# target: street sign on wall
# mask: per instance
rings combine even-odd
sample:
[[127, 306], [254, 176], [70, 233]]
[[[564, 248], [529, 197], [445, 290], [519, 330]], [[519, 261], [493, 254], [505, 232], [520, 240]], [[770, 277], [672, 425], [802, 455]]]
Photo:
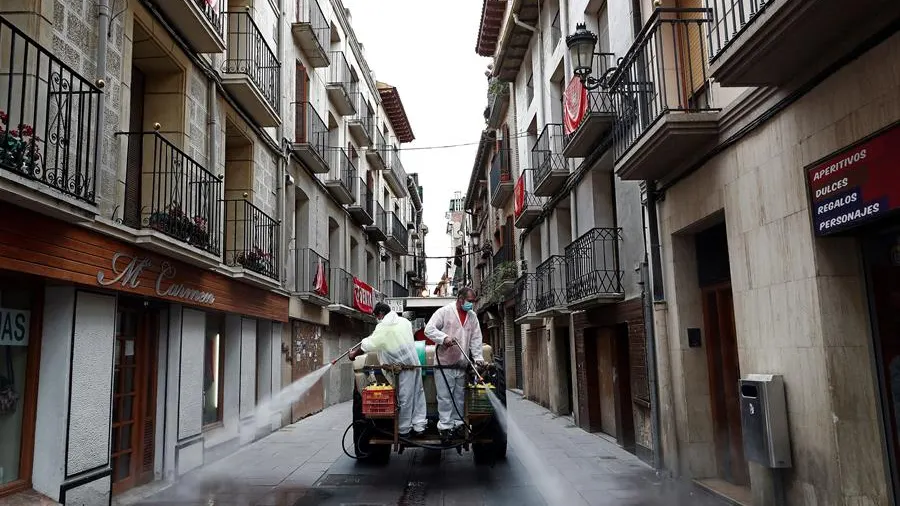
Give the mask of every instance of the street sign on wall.
[[820, 162], [807, 169], [807, 179], [814, 227], [816, 236], [824, 236], [847, 230], [872, 221], [900, 208], [900, 124], [897, 124]]

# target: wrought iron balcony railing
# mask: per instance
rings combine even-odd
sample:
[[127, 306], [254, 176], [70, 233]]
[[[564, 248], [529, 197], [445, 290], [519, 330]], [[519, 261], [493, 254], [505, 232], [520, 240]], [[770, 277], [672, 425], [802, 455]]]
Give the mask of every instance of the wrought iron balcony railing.
[[523, 273], [517, 280], [515, 286], [516, 317], [518, 318], [535, 313], [537, 309], [536, 273]]
[[374, 148], [380, 153], [382, 157], [385, 161], [388, 159], [390, 148], [385, 138], [384, 134], [377, 126], [377, 122], [375, 122], [374, 129]]
[[340, 268], [332, 268], [330, 276], [331, 284], [331, 299], [334, 304], [338, 304], [350, 308], [354, 308], [354, 276], [345, 270]]
[[396, 281], [392, 280], [384, 280], [384, 293], [386, 297], [392, 298], [409, 297], [409, 290], [400, 283]]
[[295, 276], [294, 293], [311, 295], [323, 299], [328, 299], [330, 295], [330, 280], [329, 276], [331, 272], [329, 260], [320, 255], [310, 248], [302, 248], [295, 251]]
[[96, 168], [99, 140], [97, 136], [97, 119], [100, 90], [4, 18], [0, 16], [0, 168], [86, 203], [94, 204], [96, 195]]
[[373, 227], [381, 231], [386, 235], [388, 231], [387, 226], [387, 214], [384, 209], [380, 202], [374, 202], [374, 214], [373, 218], [374, 220]]
[[[502, 187], [511, 185], [512, 181], [512, 174], [510, 160], [510, 154], [508, 149], [501, 149], [495, 155], [492, 162], [489, 175], [492, 199], [496, 198]], [[507, 193], [506, 198], [509, 198]]]
[[712, 21], [708, 32], [710, 61], [713, 61], [759, 17], [774, 0], [707, 0], [706, 5], [711, 9]]
[[367, 136], [371, 132], [374, 124], [374, 114], [364, 94], [360, 91], [356, 91], [350, 96], [356, 110], [355, 114], [349, 121], [358, 123], [363, 128]]
[[515, 261], [512, 257], [512, 253], [511, 248], [509, 244], [504, 244], [493, 254], [492, 261], [492, 265], [495, 269], [505, 263]]
[[227, 15], [228, 37], [227, 53], [223, 68], [224, 73], [239, 74], [244, 74], [254, 83], [269, 105], [277, 111], [280, 103], [280, 74], [281, 66], [279, 60], [269, 46], [251, 15], [248, 11], [228, 11]]
[[539, 185], [551, 172], [558, 171], [568, 171], [567, 163], [562, 153], [566, 140], [562, 124], [546, 124], [532, 149], [532, 162], [534, 170], [535, 182]]
[[281, 267], [279, 241], [280, 223], [247, 200], [240, 200], [225, 200], [225, 249], [224, 262], [230, 266], [239, 266], [275, 280], [279, 280]]
[[709, 10], [700, 8], [657, 8], [610, 78], [611, 87], [616, 101], [619, 118], [614, 128], [616, 160], [620, 158], [664, 115], [672, 113], [710, 112], [718, 110], [710, 106], [701, 92], [707, 81], [707, 53], [705, 27], [709, 22]]
[[[326, 48], [330, 43], [330, 27], [327, 19], [317, 0], [297, 0], [297, 22], [303, 24], [308, 24], [320, 48]], [[204, 2], [207, 0], [194, 0]]]
[[565, 248], [566, 268], [566, 293], [568, 301], [572, 303], [593, 297], [617, 295], [622, 293], [622, 272], [619, 265], [618, 246], [620, 239], [620, 228], [593, 228], [578, 238]]
[[329, 55], [331, 63], [329, 67], [328, 80], [328, 84], [342, 86], [349, 96], [357, 91], [357, 83], [353, 79], [350, 66], [343, 51], [331, 51]]
[[402, 247], [406, 247], [408, 244], [408, 231], [399, 218], [394, 212], [386, 212], [385, 214], [390, 216], [385, 218], [389, 224], [390, 228], [389, 232], [391, 237], [399, 243]]
[[129, 144], [128, 152], [135, 154], [128, 157], [126, 168], [126, 199], [121, 221], [130, 227], [151, 229], [215, 255], [221, 254], [222, 213], [220, 203], [223, 192], [223, 181], [210, 172], [157, 132], [121, 132], [116, 135], [126, 137]]
[[328, 145], [328, 129], [324, 121], [310, 102], [305, 101], [296, 103], [295, 142], [298, 144], [308, 144], [320, 157], [325, 158]]
[[186, 0], [193, 2], [203, 14], [203, 15], [213, 28], [220, 38], [223, 34], [223, 17], [217, 2], [213, 2], [206, 0]]
[[389, 149], [389, 170], [393, 172], [400, 186], [401, 186], [405, 189], [408, 176], [403, 166], [400, 156], [400, 151], [396, 149]]
[[536, 289], [537, 293], [536, 304], [537, 311], [542, 311], [565, 306], [567, 302], [566, 293], [566, 260], [564, 256], [558, 255], [553, 255], [537, 267], [535, 272], [536, 278]]
[[340, 148], [330, 147], [328, 150], [329, 156], [328, 156], [330, 171], [326, 179], [329, 182], [339, 183], [345, 193], [353, 197], [353, 182], [357, 177], [357, 168], [344, 149]]

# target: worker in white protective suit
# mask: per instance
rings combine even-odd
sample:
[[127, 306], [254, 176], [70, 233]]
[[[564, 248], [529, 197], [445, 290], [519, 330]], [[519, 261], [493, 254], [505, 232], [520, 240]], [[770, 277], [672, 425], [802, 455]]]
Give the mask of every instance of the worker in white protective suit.
[[453, 369], [439, 369], [434, 372], [439, 416], [438, 428], [442, 438], [447, 439], [464, 436], [459, 432], [462, 430], [465, 405], [466, 369], [468, 362], [462, 354], [461, 349], [466, 351], [478, 367], [484, 367], [482, 345], [483, 339], [477, 316], [473, 309], [476, 298], [473, 288], [464, 287], [459, 290], [456, 301], [437, 310], [432, 316], [425, 328], [425, 336], [437, 344], [436, 362], [443, 366], [458, 366]]
[[[353, 360], [362, 353], [377, 352], [381, 365], [403, 365], [416, 366], [420, 365], [410, 321], [397, 315], [387, 304], [380, 302], [374, 308], [374, 315], [379, 321], [372, 335], [363, 339], [359, 347], [350, 353], [349, 358]], [[411, 430], [417, 435], [424, 433], [427, 425], [427, 407], [423, 387], [421, 369], [406, 369], [399, 372], [399, 385], [396, 389], [399, 412], [398, 428], [401, 436], [409, 436]]]

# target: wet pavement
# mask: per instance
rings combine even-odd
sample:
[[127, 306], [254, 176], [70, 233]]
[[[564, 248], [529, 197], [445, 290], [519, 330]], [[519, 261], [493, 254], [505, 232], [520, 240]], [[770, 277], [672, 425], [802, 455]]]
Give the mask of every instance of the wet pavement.
[[[583, 431], [573, 425], [570, 418], [554, 416], [543, 408], [510, 392], [508, 398], [510, 414], [541, 457], [541, 468], [531, 472], [516, 455], [516, 443], [511, 441], [507, 459], [492, 466], [475, 466], [470, 452], [407, 449], [402, 455], [394, 454], [387, 466], [363, 465], [344, 455], [339, 442], [352, 414], [349, 403], [335, 406], [275, 433], [222, 460], [186, 476], [180, 482], [145, 499], [130, 501], [119, 497], [116, 503], [146, 506], [324, 506], [517, 505], [574, 504], [637, 506], [715, 506], [723, 504], [687, 484], [658, 478], [651, 468], [607, 439]], [[550, 479], [565, 498], [545, 499], [535, 477]]]

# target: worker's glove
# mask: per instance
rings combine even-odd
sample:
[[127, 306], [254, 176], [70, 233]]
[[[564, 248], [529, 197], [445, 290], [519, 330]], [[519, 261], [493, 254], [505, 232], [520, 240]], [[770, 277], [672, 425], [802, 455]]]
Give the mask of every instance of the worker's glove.
[[444, 338], [443, 342], [443, 346], [448, 347], [452, 346], [458, 341], [452, 336], [448, 336]]
[[349, 353], [348, 357], [352, 362], [357, 357], [363, 353], [361, 349], [362, 348], [358, 348], [356, 349], [355, 349]]

